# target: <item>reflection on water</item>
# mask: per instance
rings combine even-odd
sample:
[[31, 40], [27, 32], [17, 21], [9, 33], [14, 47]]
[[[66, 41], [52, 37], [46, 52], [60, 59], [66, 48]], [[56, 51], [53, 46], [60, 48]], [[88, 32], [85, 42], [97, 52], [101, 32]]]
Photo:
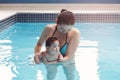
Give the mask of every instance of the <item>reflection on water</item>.
[[[8, 61], [12, 58], [11, 53], [12, 46], [9, 45], [10, 42], [11, 44], [11, 40], [0, 40], [0, 79], [3, 80], [12, 80], [12, 78], [16, 76], [13, 72], [12, 70], [17, 71], [15, 70], [15, 66], [12, 62]], [[7, 78], [6, 76], [7, 74]]]
[[[24, 79], [28, 79], [30, 80], [34, 79], [39, 80], [44, 80], [45, 78], [46, 73], [45, 66], [43, 64], [37, 65], [34, 64], [33, 59], [33, 54], [31, 54], [27, 55], [27, 58], [23, 57], [25, 58], [20, 57], [22, 54], [21, 55], [16, 53], [16, 56], [14, 53], [13, 55], [14, 51], [15, 50], [11, 50], [13, 49], [11, 45], [10, 47], [10, 43], [13, 41], [8, 40], [8, 44], [9, 43], [8, 45], [6, 41], [2, 40], [0, 43], [2, 43], [2, 45], [0, 45], [0, 65], [1, 63], [0, 67], [1, 69], [0, 74], [5, 75], [5, 74], [9, 74], [9, 76], [7, 77], [1, 76], [1, 80], [20, 80], [24, 78]], [[99, 80], [98, 71], [97, 73], [98, 68], [97, 61], [98, 55], [98, 51], [97, 46], [98, 48], [98, 42], [94, 41], [86, 40], [81, 40], [81, 43], [80, 43], [75, 55], [76, 57], [75, 59], [76, 63], [76, 67], [78, 71], [80, 76], [80, 80], [89, 80], [87, 79], [94, 80]], [[16, 48], [15, 47], [16, 51], [20, 51], [20, 50]], [[43, 51], [45, 47], [42, 47], [42, 49]], [[34, 77], [33, 75], [34, 72]], [[13, 51], [13, 53], [11, 52]], [[62, 69], [61, 67], [60, 69]]]
[[97, 61], [98, 59], [98, 49], [99, 51], [98, 47], [99, 45], [97, 41], [86, 40], [82, 40], [81, 39], [80, 44], [76, 52], [76, 65], [78, 70], [80, 74], [80, 80], [99, 80], [98, 69], [99, 68], [98, 65]]
[[[7, 32], [6, 30], [4, 34], [3, 32], [0, 42], [0, 61], [1, 65], [0, 69], [0, 74], [4, 74], [3, 73], [4, 70], [4, 73], [9, 74], [9, 77], [7, 77], [8, 79], [4, 76], [1, 76], [1, 80], [37, 80], [46, 80], [46, 76], [47, 72], [44, 65], [43, 64], [35, 65], [33, 61], [33, 49], [36, 42], [38, 40], [39, 34], [42, 31], [37, 31], [36, 33], [36, 30], [43, 30], [43, 29], [43, 27], [32, 27], [35, 26], [35, 25], [25, 24], [24, 25], [20, 24], [12, 26], [15, 28], [10, 28]], [[98, 48], [98, 42], [96, 41], [86, 40], [82, 39], [78, 48], [75, 55], [76, 57], [75, 59], [76, 63], [76, 67], [78, 71], [80, 76], [80, 80], [89, 80], [87, 79], [94, 80], [98, 80], [99, 76], [98, 78], [97, 72], [98, 68], [97, 63], [97, 57], [98, 51], [97, 46]], [[58, 77], [58, 80], [60, 79], [61, 80], [61, 76], [63, 80], [66, 80], [63, 70], [63, 69], [60, 65], [58, 68], [58, 72], [56, 77]], [[46, 49], [44, 48], [46, 47], [42, 47], [42, 50]], [[37, 25], [38, 26], [46, 25], [40, 24], [41, 25]], [[2, 68], [2, 67], [6, 67], [3, 69]], [[26, 27], [29, 26], [29, 28]], [[6, 34], [7, 36], [7, 37], [5, 36]], [[77, 77], [76, 79], [78, 80]], [[40, 29], [36, 29], [38, 28]], [[9, 35], [10, 33], [10, 37]]]

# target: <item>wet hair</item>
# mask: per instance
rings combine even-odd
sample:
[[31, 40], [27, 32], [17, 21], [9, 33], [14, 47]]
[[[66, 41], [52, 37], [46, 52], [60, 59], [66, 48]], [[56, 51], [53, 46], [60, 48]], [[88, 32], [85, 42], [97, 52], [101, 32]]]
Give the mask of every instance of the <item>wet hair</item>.
[[49, 37], [46, 41], [46, 47], [50, 47], [52, 43], [53, 45], [54, 41], [58, 40], [57, 41], [59, 40], [55, 37]]
[[61, 13], [58, 15], [57, 20], [57, 24], [59, 25], [63, 24], [68, 25], [74, 25], [75, 21], [75, 19], [74, 14], [70, 11], [65, 10], [67, 9], [63, 10], [65, 9], [61, 10]]

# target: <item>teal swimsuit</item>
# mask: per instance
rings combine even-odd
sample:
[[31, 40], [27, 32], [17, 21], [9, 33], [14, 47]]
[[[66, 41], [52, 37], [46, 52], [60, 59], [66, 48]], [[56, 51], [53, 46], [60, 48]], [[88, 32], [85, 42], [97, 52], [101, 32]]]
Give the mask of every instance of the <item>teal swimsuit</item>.
[[62, 46], [64, 47], [60, 48], [60, 51], [63, 56], [67, 55], [66, 54], [67, 49], [68, 47], [68, 43], [67, 42]]
[[[60, 49], [61, 54], [64, 56], [66, 55], [67, 48], [68, 48], [67, 35], [69, 33], [66, 33], [66, 39], [65, 43]], [[52, 35], [53, 37], [57, 29], [57, 26]]]

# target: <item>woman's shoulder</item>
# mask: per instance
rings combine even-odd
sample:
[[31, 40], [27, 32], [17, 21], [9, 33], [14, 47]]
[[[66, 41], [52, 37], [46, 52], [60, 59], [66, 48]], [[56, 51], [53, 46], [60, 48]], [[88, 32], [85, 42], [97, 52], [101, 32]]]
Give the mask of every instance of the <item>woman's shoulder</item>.
[[74, 38], [75, 40], [76, 38], [79, 39], [80, 33], [80, 31], [78, 29], [74, 28], [69, 32], [69, 34], [68, 35], [70, 39]]
[[46, 24], [46, 29], [51, 30], [55, 29], [56, 24], [48, 24], [47, 26]]
[[55, 28], [56, 25], [54, 24], [49, 24], [47, 25], [46, 26], [44, 32], [45, 32], [47, 36], [52, 36], [50, 35], [54, 32]]
[[73, 28], [71, 32], [73, 35], [73, 33], [76, 34], [80, 34], [80, 32], [77, 28]]

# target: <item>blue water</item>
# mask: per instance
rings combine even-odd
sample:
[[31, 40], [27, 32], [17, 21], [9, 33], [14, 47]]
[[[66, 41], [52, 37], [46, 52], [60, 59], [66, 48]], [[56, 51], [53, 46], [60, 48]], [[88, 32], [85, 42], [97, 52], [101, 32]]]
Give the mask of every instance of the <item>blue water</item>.
[[[50, 24], [48, 23], [16, 23], [7, 29], [1, 32], [0, 33], [0, 41], [1, 39], [0, 46], [0, 65], [3, 65], [7, 67], [10, 67], [11, 71], [15, 76], [11, 78], [13, 79], [11, 80], [38, 80], [38, 75], [37, 75], [39, 71], [40, 71], [44, 79], [46, 75], [46, 70], [44, 64], [37, 65], [33, 64], [33, 60], [32, 59], [34, 51], [34, 48], [39, 36], [40, 36], [43, 29], [44, 29], [45, 25]], [[120, 57], [120, 36], [119, 38], [120, 32], [120, 24], [104, 23], [77, 23], [76, 22], [75, 27], [79, 29], [81, 33], [81, 40], [89, 40], [98, 42], [99, 45], [95, 48], [98, 48], [98, 58], [97, 63], [98, 67], [99, 67], [97, 71], [99, 76], [99, 80], [120, 80]], [[59, 67], [57, 78], [58, 77], [61, 79], [62, 76], [62, 80], [66, 80], [61, 67]], [[1, 41], [6, 41], [7, 39], [7, 42], [3, 42]], [[0, 69], [2, 69], [1, 66]], [[41, 79], [39, 79], [40, 80], [42, 80], [42, 78]]]

